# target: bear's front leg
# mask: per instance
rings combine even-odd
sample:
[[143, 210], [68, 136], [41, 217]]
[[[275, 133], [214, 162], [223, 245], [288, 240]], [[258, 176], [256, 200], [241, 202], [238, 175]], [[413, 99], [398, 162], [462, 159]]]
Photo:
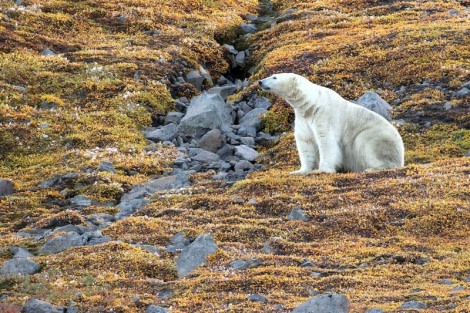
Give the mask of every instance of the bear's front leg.
[[318, 172], [332, 173], [336, 173], [338, 168], [340, 168], [341, 163], [342, 159], [341, 150], [336, 141], [334, 137], [330, 135], [319, 135], [318, 138], [319, 160]]
[[318, 168], [318, 148], [313, 136], [305, 138], [304, 133], [299, 133], [298, 129], [296, 126], [295, 133], [296, 144], [300, 160], [301, 167], [299, 170], [289, 173], [293, 175], [298, 174], [306, 174]]

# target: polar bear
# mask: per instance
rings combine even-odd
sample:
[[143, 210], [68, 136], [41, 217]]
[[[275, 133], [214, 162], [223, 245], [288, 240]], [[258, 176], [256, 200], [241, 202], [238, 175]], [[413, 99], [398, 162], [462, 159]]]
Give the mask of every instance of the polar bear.
[[332, 173], [347, 171], [358, 172], [402, 167], [404, 163], [404, 147], [402, 139], [397, 130], [383, 117], [367, 109], [346, 100], [331, 89], [314, 84], [302, 76], [292, 73], [279, 73], [259, 81], [260, 88], [283, 98], [292, 106], [295, 112], [295, 138], [301, 165], [300, 169], [290, 174], [305, 174], [313, 171]]

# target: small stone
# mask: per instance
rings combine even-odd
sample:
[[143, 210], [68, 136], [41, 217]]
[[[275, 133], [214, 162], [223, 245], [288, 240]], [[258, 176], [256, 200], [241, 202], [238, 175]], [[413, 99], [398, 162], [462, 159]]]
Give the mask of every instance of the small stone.
[[231, 95], [235, 93], [237, 91], [237, 87], [232, 85], [229, 85], [225, 86], [213, 87], [207, 90], [207, 93], [212, 94], [217, 94], [219, 95], [225, 100]]
[[430, 258], [428, 257], [424, 257], [426, 258], [421, 258], [416, 260], [415, 263], [415, 264], [419, 265], [423, 265], [430, 262]]
[[242, 197], [234, 195], [234, 196], [231, 197], [231, 200], [236, 203], [244, 203], [244, 199]]
[[257, 294], [249, 294], [248, 297], [248, 299], [254, 302], [259, 302], [266, 303], [268, 302], [267, 298], [261, 295]]
[[293, 220], [308, 221], [309, 219], [309, 218], [304, 211], [300, 208], [294, 208], [289, 214], [287, 217], [288, 220]]
[[313, 267], [315, 264], [312, 262], [308, 260], [304, 260], [301, 264], [300, 266], [303, 267]]
[[15, 192], [13, 184], [10, 180], [2, 179], [0, 179], [0, 197], [12, 194]]
[[251, 199], [247, 202], [249, 202], [249, 204], [253, 205], [257, 205], [259, 202], [255, 199]]
[[455, 283], [450, 279], [443, 279], [439, 282], [442, 284], [447, 285], [451, 285]]
[[291, 313], [325, 313], [329, 312], [334, 313], [349, 313], [349, 301], [345, 295], [337, 294], [327, 294], [315, 297], [305, 302], [294, 309]]
[[123, 201], [116, 207], [120, 209], [120, 212], [116, 214], [115, 219], [118, 220], [130, 216], [137, 211], [142, 208], [150, 202], [148, 199], [131, 199], [133, 200]]
[[139, 244], [133, 244], [133, 246], [135, 246], [147, 251], [151, 252], [151, 253], [156, 255], [160, 255], [160, 250], [156, 247], [151, 245], [147, 245], [138, 243]]
[[248, 268], [248, 263], [246, 261], [239, 259], [230, 263], [230, 265], [233, 269], [238, 270], [244, 270]]
[[255, 127], [259, 131], [262, 127], [262, 121], [260, 117], [267, 113], [267, 110], [263, 108], [255, 108], [247, 113], [240, 119], [239, 124], [245, 126], [250, 126]]
[[79, 246], [84, 245], [87, 239], [75, 232], [69, 232], [64, 236], [60, 236], [49, 239], [43, 246], [39, 249], [38, 254], [52, 254], [60, 252], [74, 246]]
[[168, 313], [169, 311], [168, 309], [154, 305], [150, 305], [146, 310], [145, 313]]
[[249, 105], [253, 106], [254, 108], [258, 108], [269, 109], [272, 105], [271, 101], [268, 98], [264, 97], [256, 97], [254, 100], [249, 102]]
[[466, 97], [470, 95], [470, 89], [465, 87], [459, 90], [460, 91], [455, 92], [455, 96], [456, 98], [460, 98], [461, 99]]
[[257, 29], [256, 25], [252, 24], [250, 24], [242, 23], [240, 26], [241, 30], [245, 33], [254, 33], [258, 30]]
[[466, 290], [466, 287], [464, 286], [456, 286], [452, 288], [451, 291], [455, 292], [460, 291]]
[[242, 160], [238, 162], [237, 162], [234, 167], [235, 171], [240, 170], [245, 171], [249, 171], [253, 169], [254, 167], [252, 163], [246, 160]]
[[240, 157], [241, 159], [249, 161], [255, 161], [258, 156], [258, 152], [252, 148], [249, 147], [245, 145], [239, 145], [241, 146], [236, 146], [234, 147], [235, 151], [235, 155]]
[[42, 55], [49, 56], [54, 56], [55, 54], [51, 49], [47, 48], [45, 48], [41, 53]]
[[81, 195], [78, 195], [76, 196], [70, 200], [71, 204], [76, 205], [82, 207], [86, 207], [91, 205], [92, 204], [92, 200], [86, 197]]
[[449, 11], [449, 15], [452, 16], [459, 16], [460, 12], [459, 11], [454, 9], [450, 9]]
[[192, 158], [195, 161], [206, 163], [218, 162], [220, 159], [220, 157], [216, 154], [209, 151], [206, 151], [204, 150]]
[[97, 171], [100, 172], [105, 172], [116, 173], [116, 170], [113, 163], [109, 161], [104, 161], [98, 166]]
[[451, 102], [446, 102], [443, 107], [445, 111], [446, 110], [450, 110], [452, 107]]
[[404, 303], [398, 308], [401, 309], [426, 309], [427, 307], [428, 306], [424, 303], [417, 301], [408, 301]]
[[370, 309], [369, 309], [364, 313], [384, 313], [386, 312], [380, 309], [374, 308]]
[[193, 70], [186, 74], [186, 81], [191, 84], [195, 86], [199, 91], [202, 89], [202, 85], [204, 80], [204, 77], [197, 71]]

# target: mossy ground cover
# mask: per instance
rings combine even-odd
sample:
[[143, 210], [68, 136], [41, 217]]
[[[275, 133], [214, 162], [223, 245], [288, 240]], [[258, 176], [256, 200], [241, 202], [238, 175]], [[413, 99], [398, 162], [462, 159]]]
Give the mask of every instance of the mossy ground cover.
[[[374, 306], [395, 313], [404, 301], [417, 300], [427, 303], [428, 311], [470, 312], [468, 277], [470, 273], [470, 193], [470, 159], [460, 158], [470, 147], [468, 124], [468, 98], [456, 98], [452, 95], [469, 79], [469, 22], [463, 1], [272, 1], [279, 12], [288, 12], [274, 27], [262, 26], [263, 30], [251, 36], [251, 43], [257, 46], [250, 62], [257, 65], [253, 80], [280, 71], [298, 72], [352, 100], [368, 90], [376, 90], [388, 101], [399, 99], [394, 108], [394, 117], [410, 121], [399, 128], [406, 144], [406, 168], [375, 173], [287, 176], [299, 164], [292, 134], [285, 135], [277, 146], [265, 151], [261, 161], [267, 168], [230, 187], [194, 174], [192, 188], [181, 193], [155, 195], [150, 204], [134, 216], [117, 222], [102, 231], [119, 242], [87, 247], [76, 247], [57, 254], [35, 258], [43, 267], [40, 274], [0, 280], [1, 291], [9, 296], [0, 303], [0, 311], [17, 312], [29, 297], [64, 305], [71, 299], [85, 312], [139, 312], [152, 303], [172, 308], [172, 312], [261, 312], [288, 311], [316, 293], [334, 292], [345, 293], [351, 301], [351, 312], [362, 312]], [[16, 237], [13, 232], [23, 228], [54, 227], [65, 223], [82, 224], [81, 215], [62, 210], [66, 197], [57, 190], [37, 187], [55, 174], [78, 172], [74, 193], [83, 194], [100, 203], [114, 202], [134, 184], [144, 182], [170, 168], [177, 151], [164, 146], [149, 150], [140, 130], [152, 124], [151, 117], [174, 109], [173, 97], [195, 93], [189, 86], [175, 91], [169, 87], [177, 72], [205, 66], [215, 78], [229, 68], [217, 40], [232, 37], [244, 14], [255, 13], [258, 3], [254, 1], [56, 1], [25, 1], [24, 9], [3, 1], [0, 16], [0, 177], [14, 180], [18, 192], [0, 200], [0, 263], [12, 258], [8, 246], [22, 246], [35, 253], [42, 243]], [[164, 252], [173, 235], [183, 230], [189, 239], [210, 231], [220, 248], [205, 264], [186, 279], [176, 280], [175, 263], [176, 254]], [[293, 113], [278, 98], [266, 126], [269, 131], [289, 130]], [[229, 264], [236, 259], [258, 258], [263, 263], [257, 267], [236, 272]], [[116, 174], [81, 171], [85, 168], [95, 169], [104, 160], [111, 160], [118, 170]], [[307, 222], [287, 220], [288, 212], [300, 206], [310, 218]], [[136, 242], [161, 247], [159, 256], [128, 244]], [[94, 205], [81, 213], [116, 212], [117, 208]], [[268, 297], [268, 304], [253, 302], [246, 298], [251, 292]], [[47, 56], [40, 54], [47, 47], [58, 55]], [[161, 291], [174, 291], [169, 299], [159, 296]], [[441, 279], [453, 279], [454, 285], [441, 284]], [[437, 110], [449, 101], [451, 110]], [[468, 287], [461, 291], [451, 291], [457, 285]], [[268, 241], [272, 253], [262, 251]], [[312, 263], [309, 267], [300, 266], [306, 259]], [[422, 126], [421, 121], [432, 121], [431, 126]]]

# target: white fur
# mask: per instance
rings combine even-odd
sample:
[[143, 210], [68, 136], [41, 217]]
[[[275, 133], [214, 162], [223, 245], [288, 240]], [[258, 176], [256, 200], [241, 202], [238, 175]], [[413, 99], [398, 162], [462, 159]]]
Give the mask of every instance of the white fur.
[[367, 109], [346, 100], [333, 90], [314, 84], [303, 77], [292, 73], [280, 73], [259, 81], [260, 87], [283, 98], [295, 109], [295, 138], [300, 159], [301, 168], [291, 174], [303, 174], [314, 171], [334, 173], [338, 171], [351, 171], [355, 172], [394, 168], [404, 166], [404, 148], [402, 140], [396, 129], [383, 117]]

